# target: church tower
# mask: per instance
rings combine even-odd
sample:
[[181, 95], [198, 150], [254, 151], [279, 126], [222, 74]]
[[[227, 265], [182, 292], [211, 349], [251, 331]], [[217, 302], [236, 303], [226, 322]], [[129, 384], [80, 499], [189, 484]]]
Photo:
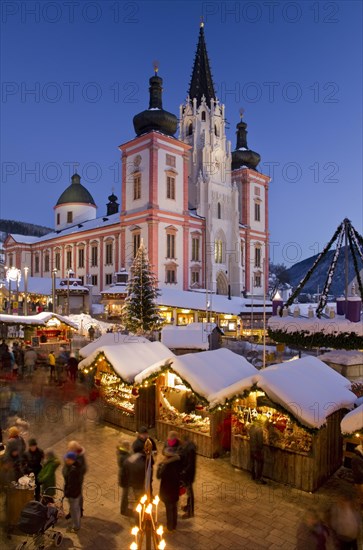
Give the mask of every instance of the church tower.
[[225, 106], [219, 102], [215, 92], [205, 40], [203, 23], [201, 23], [198, 42], [188, 94], [185, 104], [180, 107], [180, 139], [191, 147], [189, 163], [189, 177], [188, 181], [189, 197], [189, 207], [195, 210], [197, 215], [205, 218], [205, 264], [206, 268], [205, 281], [207, 290], [220, 294], [240, 296], [243, 289], [242, 273], [240, 257], [239, 219], [238, 202], [238, 190], [236, 185], [232, 184], [231, 173], [231, 144], [227, 140], [225, 130]]

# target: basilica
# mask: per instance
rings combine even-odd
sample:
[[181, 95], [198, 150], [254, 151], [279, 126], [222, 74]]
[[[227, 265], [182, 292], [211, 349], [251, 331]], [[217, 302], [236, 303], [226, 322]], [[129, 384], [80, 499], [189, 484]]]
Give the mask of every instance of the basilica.
[[209, 293], [235, 297], [262, 296], [267, 288], [268, 272], [268, 177], [258, 171], [260, 156], [247, 146], [247, 125], [242, 118], [237, 124], [235, 149], [227, 139], [225, 107], [216, 96], [202, 23], [200, 27], [197, 47], [186, 102], [180, 106], [179, 117], [163, 109], [162, 101], [163, 81], [155, 66], [155, 73], [149, 80], [150, 101], [148, 108], [133, 117], [135, 137], [121, 146], [122, 180], [120, 184], [120, 199], [112, 192], [103, 215], [98, 214], [93, 198], [77, 173], [72, 176], [70, 185], [62, 192], [54, 208], [54, 231], [42, 237], [23, 237], [9, 234], [5, 243], [6, 264], [21, 269], [28, 265], [31, 277], [68, 277], [71, 270], [80, 283], [93, 285], [93, 295], [100, 295], [115, 285], [118, 275], [127, 274], [142, 239], [161, 289], [190, 291], [204, 289]]

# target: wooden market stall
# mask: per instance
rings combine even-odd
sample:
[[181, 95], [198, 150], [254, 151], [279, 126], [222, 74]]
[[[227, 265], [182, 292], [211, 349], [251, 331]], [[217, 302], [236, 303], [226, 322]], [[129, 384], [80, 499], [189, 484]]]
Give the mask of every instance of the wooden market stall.
[[222, 451], [220, 431], [227, 414], [214, 401], [214, 410], [210, 411], [210, 395], [233, 383], [239, 382], [241, 387], [250, 388], [257, 371], [246, 359], [224, 348], [216, 350], [194, 353], [174, 357], [172, 365], [167, 368], [155, 368], [147, 369], [135, 377], [135, 382], [142, 385], [156, 380], [156, 428], [158, 440], [166, 441], [169, 430], [176, 430], [180, 436], [186, 432], [196, 445], [198, 454], [208, 457], [218, 457]]
[[351, 461], [355, 448], [361, 443], [361, 439], [363, 436], [363, 403], [356, 408], [348, 413], [341, 421], [341, 431], [343, 435], [343, 447], [344, 459], [343, 464], [346, 468], [351, 466]]
[[149, 341], [144, 337], [140, 336], [136, 336], [132, 334], [124, 334], [120, 332], [104, 333], [98, 338], [90, 342], [79, 350], [79, 355], [81, 358], [85, 358], [89, 356], [96, 350], [104, 346], [111, 346], [115, 345], [118, 346], [122, 344], [141, 343], [148, 343]]
[[221, 347], [221, 336], [223, 333], [215, 323], [205, 323], [201, 322], [195, 323], [193, 322], [183, 326], [166, 325], [161, 331], [161, 342], [172, 350], [177, 355], [182, 355], [187, 353], [217, 349]]
[[165, 368], [171, 363], [174, 357], [173, 353], [160, 342], [150, 342], [144, 338], [139, 341], [137, 340], [133, 343], [120, 343], [116, 345], [109, 345], [96, 348], [91, 354], [79, 363], [79, 368], [84, 374], [92, 377], [95, 385], [99, 388], [102, 402], [102, 415], [104, 420], [111, 423], [135, 432], [142, 424], [151, 427], [155, 425], [155, 386], [151, 384], [145, 384], [139, 388], [134, 385], [135, 376], [147, 368]]
[[[249, 426], [256, 416], [263, 420], [264, 446], [264, 476], [280, 483], [284, 483], [305, 491], [314, 491], [326, 481], [342, 464], [343, 449], [340, 428], [340, 422], [347, 409], [351, 409], [357, 397], [348, 389], [349, 382], [317, 358], [308, 356], [303, 358], [272, 366], [260, 371], [257, 377], [257, 389], [250, 393], [248, 397], [236, 397], [233, 404], [231, 464], [250, 471]], [[240, 396], [242, 392], [235, 387], [226, 393], [225, 397]]]

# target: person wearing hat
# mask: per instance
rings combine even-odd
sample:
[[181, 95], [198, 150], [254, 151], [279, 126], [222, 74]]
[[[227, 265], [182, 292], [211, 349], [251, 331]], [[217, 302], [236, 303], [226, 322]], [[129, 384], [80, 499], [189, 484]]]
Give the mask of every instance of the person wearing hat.
[[165, 504], [167, 523], [167, 531], [171, 532], [175, 530], [177, 526], [178, 513], [177, 508], [179, 497], [181, 466], [181, 461], [180, 456], [177, 452], [177, 445], [169, 447], [165, 447], [163, 450], [164, 457], [158, 466], [157, 473], [157, 478], [160, 479], [160, 488], [159, 492], [161, 501]]
[[64, 466], [62, 472], [64, 479], [64, 496], [68, 499], [70, 512], [71, 526], [66, 530], [69, 532], [76, 532], [80, 529], [81, 523], [81, 507], [82, 489], [83, 475], [81, 471], [81, 467], [79, 462], [77, 459], [77, 453], [69, 450], [64, 457]]
[[[85, 456], [85, 450], [78, 441], [74, 440], [69, 441], [67, 447], [68, 451], [76, 453], [76, 458], [78, 463], [80, 467], [81, 479], [81, 499], [80, 503], [81, 511], [81, 518], [83, 515], [83, 487], [84, 477], [87, 471], [87, 464]], [[69, 519], [69, 514], [68, 517]], [[66, 518], [67, 520], [67, 515]]]
[[40, 472], [42, 469], [42, 462], [44, 458], [44, 454], [43, 450], [38, 447], [36, 439], [30, 437], [28, 445], [28, 451], [24, 455], [26, 465], [25, 470], [27, 474], [33, 473], [35, 478], [35, 500], [40, 500], [40, 482], [38, 477]]
[[45, 453], [45, 461], [41, 470], [38, 476], [38, 479], [41, 485], [42, 491], [47, 496], [51, 497], [55, 495], [56, 479], [56, 470], [60, 465], [60, 461], [56, 456], [53, 450], [47, 450]]

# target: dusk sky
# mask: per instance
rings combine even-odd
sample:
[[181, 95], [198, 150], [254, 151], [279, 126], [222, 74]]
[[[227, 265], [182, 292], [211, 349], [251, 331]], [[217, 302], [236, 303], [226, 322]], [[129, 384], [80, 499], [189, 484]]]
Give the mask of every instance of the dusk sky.
[[248, 146], [261, 154], [260, 171], [271, 176], [269, 210], [272, 260], [290, 265], [321, 250], [344, 217], [348, 217], [361, 234], [363, 225], [362, 156], [362, 3], [358, 1], [255, 1], [243, 2], [81, 1], [2, 2], [1, 76], [2, 80], [1, 119], [1, 162], [0, 217], [54, 227], [53, 207], [68, 184], [75, 167], [98, 205], [98, 215], [104, 214], [111, 189], [120, 199], [121, 193], [119, 144], [134, 138], [132, 116], [148, 107], [148, 79], [153, 73], [153, 61], [158, 60], [164, 84], [163, 107], [179, 116], [179, 106], [186, 98], [198, 38], [200, 17], [204, 17], [207, 47], [218, 97], [226, 106], [229, 138], [235, 148], [235, 130], [241, 106], [245, 111], [244, 119], [248, 124]]

